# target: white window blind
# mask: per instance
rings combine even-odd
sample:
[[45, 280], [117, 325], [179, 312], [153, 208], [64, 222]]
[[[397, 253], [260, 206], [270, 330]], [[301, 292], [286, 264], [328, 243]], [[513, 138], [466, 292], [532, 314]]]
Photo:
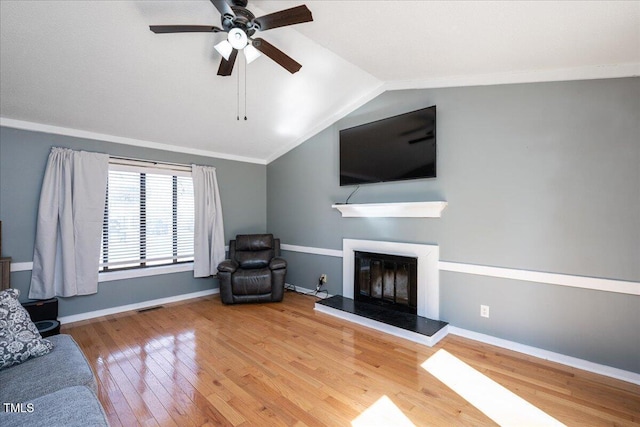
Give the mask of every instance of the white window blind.
[[100, 259], [100, 271], [109, 271], [118, 269], [139, 268], [193, 261], [194, 247], [194, 200], [191, 173], [161, 169], [136, 166], [110, 165], [104, 214], [102, 243]]

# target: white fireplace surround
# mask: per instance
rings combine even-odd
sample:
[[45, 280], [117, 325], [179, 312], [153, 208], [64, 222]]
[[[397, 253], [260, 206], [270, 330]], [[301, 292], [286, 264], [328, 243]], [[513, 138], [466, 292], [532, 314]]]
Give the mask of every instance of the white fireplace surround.
[[342, 295], [346, 298], [354, 299], [354, 277], [355, 251], [389, 254], [417, 258], [417, 315], [431, 319], [439, 320], [439, 247], [435, 245], [413, 244], [409, 243], [367, 240], [343, 239], [343, 291]]

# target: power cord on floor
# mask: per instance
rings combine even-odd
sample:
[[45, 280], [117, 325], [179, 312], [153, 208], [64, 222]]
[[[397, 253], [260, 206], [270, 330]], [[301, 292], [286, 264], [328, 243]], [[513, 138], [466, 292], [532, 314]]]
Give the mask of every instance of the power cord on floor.
[[317, 294], [325, 293], [324, 299], [325, 298], [329, 297], [328, 291], [324, 289], [316, 290], [308, 292], [304, 292], [298, 291], [294, 285], [291, 285], [285, 284], [285, 290], [289, 292], [293, 292], [298, 294], [300, 295], [309, 296], [313, 296], [319, 299], [323, 299], [322, 297]]

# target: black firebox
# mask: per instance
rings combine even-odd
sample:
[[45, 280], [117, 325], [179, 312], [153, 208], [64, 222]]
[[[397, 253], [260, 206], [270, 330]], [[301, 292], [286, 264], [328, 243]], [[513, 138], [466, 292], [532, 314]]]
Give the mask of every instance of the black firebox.
[[417, 313], [417, 258], [367, 252], [355, 251], [354, 278], [354, 300], [381, 305], [400, 311], [415, 314]]

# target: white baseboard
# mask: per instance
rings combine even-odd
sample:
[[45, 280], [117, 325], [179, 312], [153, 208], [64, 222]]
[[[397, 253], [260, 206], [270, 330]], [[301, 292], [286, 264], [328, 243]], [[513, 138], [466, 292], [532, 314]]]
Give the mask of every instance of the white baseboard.
[[[191, 299], [217, 294], [220, 292], [219, 288], [196, 292], [152, 300], [131, 304], [83, 313], [61, 317], [58, 320], [64, 325], [71, 323], [124, 312], [139, 310], [145, 308]], [[296, 292], [313, 294], [314, 290], [300, 287], [287, 283], [286, 286], [294, 288]], [[333, 295], [326, 295], [323, 293], [316, 297], [323, 299]]]
[[573, 357], [530, 346], [507, 340], [476, 332], [456, 327], [449, 325], [449, 333], [477, 341], [515, 351], [525, 354], [565, 365], [601, 375], [610, 377], [635, 384], [640, 385], [640, 374], [604, 365]]
[[139, 310], [145, 308], [191, 299], [198, 298], [219, 293], [219, 288], [168, 297], [115, 307], [83, 313], [61, 317], [58, 319], [62, 325], [114, 314], [130, 311]]

